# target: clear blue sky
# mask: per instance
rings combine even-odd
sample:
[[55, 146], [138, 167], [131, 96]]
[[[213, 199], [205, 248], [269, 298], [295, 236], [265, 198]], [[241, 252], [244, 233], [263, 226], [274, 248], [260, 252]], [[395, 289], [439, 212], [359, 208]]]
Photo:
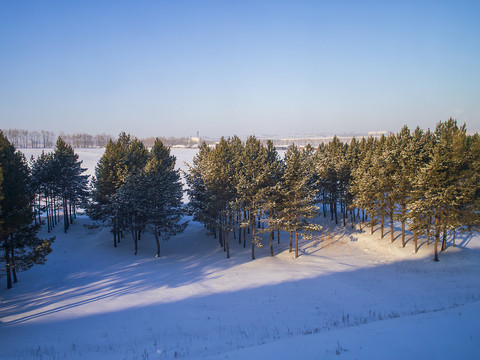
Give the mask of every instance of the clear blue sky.
[[405, 124], [411, 127], [434, 128], [436, 123], [452, 116], [472, 131], [480, 131], [480, 1], [474, 1], [209, 1], [33, 1], [1, 0], [0, 5], [0, 128], [20, 128], [24, 129], [117, 134], [126, 131], [138, 136], [189, 136], [198, 132], [205, 136], [264, 134], [305, 134], [362, 132], [378, 130], [398, 130]]

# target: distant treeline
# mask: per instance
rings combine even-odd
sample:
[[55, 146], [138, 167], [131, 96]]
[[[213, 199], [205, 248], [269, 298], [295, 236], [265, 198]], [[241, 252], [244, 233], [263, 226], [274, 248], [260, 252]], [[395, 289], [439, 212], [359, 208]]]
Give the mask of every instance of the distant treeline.
[[[10, 129], [6, 130], [2, 130], [4, 134], [12, 145], [16, 148], [52, 148], [56, 145], [57, 137], [54, 132], [45, 130], [37, 131], [32, 131], [20, 129]], [[94, 135], [83, 133], [65, 134], [61, 131], [60, 136], [66, 144], [76, 148], [84, 148], [105, 147], [108, 141], [113, 137], [105, 133]]]
[[[54, 148], [57, 140], [55, 132], [42, 130], [40, 131], [32, 131], [20, 129], [8, 129], [2, 131], [10, 143], [16, 148]], [[85, 133], [64, 134], [62, 131], [59, 135], [67, 145], [77, 148], [101, 148], [106, 147], [110, 139], [115, 138], [110, 135], [105, 133], [93, 135]], [[167, 147], [178, 146], [183, 146], [187, 147], [198, 146], [199, 142], [189, 137], [158, 137]], [[148, 137], [140, 140], [146, 147], [150, 148], [154, 145], [156, 138], [152, 137]]]

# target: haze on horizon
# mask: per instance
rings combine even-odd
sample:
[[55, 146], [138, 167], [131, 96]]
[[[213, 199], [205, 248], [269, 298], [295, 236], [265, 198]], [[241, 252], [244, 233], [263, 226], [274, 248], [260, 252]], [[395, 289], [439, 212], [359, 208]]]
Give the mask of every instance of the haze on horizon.
[[198, 130], [202, 136], [265, 134], [340, 134], [381, 130], [398, 131], [402, 126], [432, 128], [439, 122], [454, 117], [471, 132], [480, 129], [480, 3], [473, 1], [382, 2], [328, 1], [243, 1], [238, 3], [218, 1], [122, 2], [3, 1], [0, 5], [0, 118], [1, 128], [118, 134], [125, 131], [140, 137], [195, 135]]

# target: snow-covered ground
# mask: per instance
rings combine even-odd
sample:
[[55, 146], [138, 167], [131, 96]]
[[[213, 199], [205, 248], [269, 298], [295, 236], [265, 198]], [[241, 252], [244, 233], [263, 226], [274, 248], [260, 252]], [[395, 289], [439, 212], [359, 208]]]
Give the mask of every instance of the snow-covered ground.
[[[397, 234], [395, 243], [390, 244], [389, 235], [380, 240], [378, 230], [372, 235], [349, 228], [334, 227], [329, 221], [319, 220], [326, 228], [314, 241], [301, 242], [299, 259], [288, 252], [288, 234], [281, 233], [281, 245], [274, 244], [275, 256], [270, 258], [267, 237], [256, 253], [257, 259], [252, 261], [248, 244], [246, 250], [230, 236], [232, 257], [228, 260], [216, 241], [200, 224], [191, 221], [184, 233], [162, 244], [162, 256], [155, 259], [155, 244], [152, 236], [146, 234], [140, 242], [139, 255], [133, 256], [131, 240], [127, 235], [118, 248], [114, 248], [111, 234], [106, 230], [88, 228], [89, 219], [82, 215], [65, 236], [58, 226], [53, 250], [44, 266], [37, 266], [19, 276], [19, 282], [12, 290], [0, 289], [0, 359], [163, 359], [186, 358], [239, 359], [259, 358], [264, 359], [406, 359], [415, 357], [425, 359], [480, 359], [480, 236], [460, 235], [457, 239], [458, 246], [440, 254], [440, 263], [432, 262], [432, 246], [422, 242], [419, 253], [414, 254], [412, 241], [402, 248]], [[172, 149], [179, 162], [191, 162], [192, 150]]]

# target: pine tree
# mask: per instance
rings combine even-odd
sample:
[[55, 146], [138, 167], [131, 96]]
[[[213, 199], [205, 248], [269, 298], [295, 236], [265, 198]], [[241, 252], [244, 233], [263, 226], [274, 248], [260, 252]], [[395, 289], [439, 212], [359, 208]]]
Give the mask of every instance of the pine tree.
[[157, 138], [150, 152], [150, 158], [143, 171], [144, 176], [141, 182], [146, 184], [146, 197], [148, 201], [147, 206], [147, 224], [152, 227], [157, 247], [156, 257], [160, 257], [160, 247], [159, 238], [167, 241], [170, 237], [182, 232], [186, 228], [187, 222], [182, 222], [184, 212], [182, 204], [183, 190], [179, 170], [175, 170], [175, 157], [170, 154], [170, 150], [164, 146], [160, 139]]
[[63, 208], [64, 226], [64, 231], [67, 232], [69, 224], [73, 222], [76, 212], [76, 208], [80, 203], [84, 203], [87, 196], [88, 175], [81, 175], [87, 170], [81, 167], [82, 162], [78, 160], [78, 156], [70, 145], [66, 144], [61, 137], [59, 137], [53, 155], [53, 165], [56, 170], [55, 184], [59, 194]]
[[351, 226], [353, 229], [356, 220], [353, 187], [353, 172], [357, 167], [359, 162], [360, 154], [360, 144], [354, 136], [348, 146], [345, 155], [345, 160], [346, 164], [343, 178], [344, 177], [346, 185], [346, 192], [345, 197], [346, 205], [347, 209], [350, 209], [351, 222]]
[[212, 230], [214, 219], [215, 218], [210, 210], [209, 202], [210, 196], [204, 180], [204, 174], [207, 170], [207, 162], [211, 150], [207, 144], [203, 142], [199, 149], [198, 153], [194, 156], [192, 165], [189, 165], [189, 171], [184, 174], [188, 186], [187, 191], [190, 200], [188, 204], [189, 211], [193, 214], [193, 220], [201, 222], [209, 229]]
[[261, 240], [256, 231], [256, 220], [260, 215], [260, 209], [262, 208], [264, 200], [262, 190], [266, 187], [268, 179], [268, 175], [265, 163], [266, 159], [265, 150], [260, 141], [251, 135], [247, 140], [244, 147], [242, 157], [242, 166], [240, 173], [237, 189], [240, 201], [244, 204], [247, 212], [249, 214], [247, 226], [251, 228], [252, 250], [252, 259], [255, 259], [255, 246], [262, 247]]
[[318, 231], [322, 228], [309, 220], [317, 215], [317, 208], [313, 202], [315, 191], [312, 185], [310, 171], [306, 165], [308, 162], [308, 152], [301, 152], [295, 145], [291, 145], [287, 150], [285, 157], [285, 169], [282, 182], [283, 186], [282, 191], [287, 200], [280, 215], [282, 224], [284, 225], [284, 230], [292, 232], [295, 236], [295, 258], [298, 258], [298, 237], [299, 233], [306, 239], [310, 238], [308, 232]]
[[[434, 260], [438, 262], [438, 247], [441, 235], [443, 232], [442, 250], [446, 250], [446, 239], [447, 231], [459, 228], [468, 218], [470, 214], [475, 214], [475, 207], [471, 206], [474, 190], [474, 180], [472, 180], [472, 173], [469, 169], [467, 142], [465, 125], [459, 128], [455, 120], [451, 118], [447, 121], [439, 123], [435, 131], [435, 138], [436, 142], [432, 150], [430, 162], [423, 167], [420, 172], [415, 184], [417, 193], [415, 200], [412, 204], [412, 212], [416, 214], [421, 213], [434, 220]], [[430, 222], [428, 219], [428, 227]]]
[[24, 156], [15, 150], [0, 130], [0, 166], [1, 172], [0, 181], [0, 248], [3, 252], [1, 260], [5, 265], [7, 288], [12, 288], [12, 276], [15, 283], [17, 279], [17, 270], [23, 270], [37, 264], [44, 263], [46, 255], [51, 251], [50, 245], [53, 239], [42, 240], [37, 237], [38, 227], [33, 224], [35, 215], [33, 211], [34, 196], [30, 186], [30, 172]]
[[280, 241], [279, 232], [282, 227], [280, 213], [284, 207], [285, 198], [283, 197], [281, 192], [283, 171], [284, 166], [271, 140], [268, 140], [265, 147], [266, 165], [266, 169], [267, 177], [265, 186], [262, 190], [264, 200], [263, 209], [266, 214], [265, 222], [267, 223], [267, 227], [263, 232], [269, 232], [270, 238], [270, 252], [271, 256], [274, 256], [273, 246], [274, 234], [277, 230], [278, 242]]
[[375, 217], [378, 207], [377, 199], [378, 195], [377, 187], [378, 189], [378, 175], [376, 172], [378, 167], [372, 165], [375, 161], [375, 149], [377, 145], [374, 139], [371, 137], [362, 143], [363, 154], [362, 155], [358, 166], [353, 173], [352, 186], [351, 190], [354, 195], [354, 203], [355, 207], [362, 209], [363, 213], [360, 222], [363, 223], [365, 218], [365, 214], [370, 214], [371, 218], [370, 219], [371, 232], [373, 232], [373, 227], [376, 221]]
[[115, 142], [110, 139], [106, 146], [105, 151], [98, 163], [95, 169], [95, 176], [92, 181], [93, 188], [91, 194], [92, 200], [87, 209], [87, 213], [91, 219], [102, 222], [105, 225], [110, 227], [113, 234], [114, 247], [117, 247], [117, 243], [120, 242], [120, 236], [123, 225], [120, 215], [120, 207], [117, 201], [116, 192], [125, 183], [128, 173], [127, 157], [131, 142], [130, 136], [123, 132]]

